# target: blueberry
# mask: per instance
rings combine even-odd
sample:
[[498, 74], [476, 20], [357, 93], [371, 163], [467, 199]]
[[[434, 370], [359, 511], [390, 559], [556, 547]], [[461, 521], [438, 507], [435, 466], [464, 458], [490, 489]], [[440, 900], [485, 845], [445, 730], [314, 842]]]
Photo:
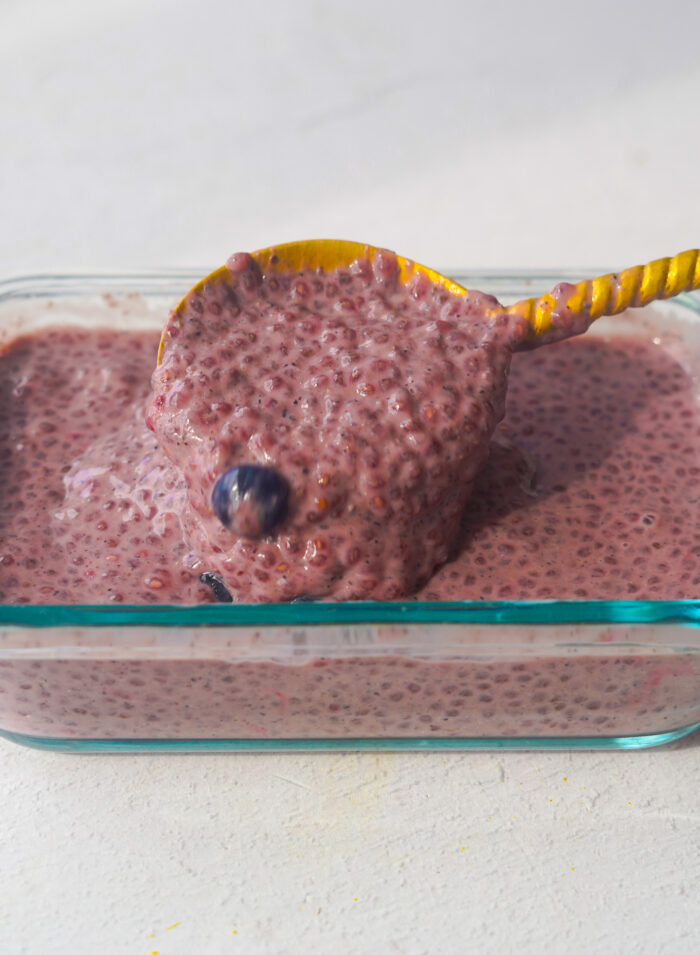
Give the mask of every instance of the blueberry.
[[205, 572], [199, 575], [200, 582], [210, 587], [213, 595], [217, 602], [225, 603], [229, 603], [233, 602], [233, 598], [224, 583], [222, 578], [217, 574], [213, 572]]
[[212, 493], [212, 509], [223, 525], [238, 535], [253, 538], [268, 536], [284, 518], [286, 514], [289, 495], [289, 487], [285, 479], [273, 469], [257, 465], [242, 465], [225, 471], [217, 478]]

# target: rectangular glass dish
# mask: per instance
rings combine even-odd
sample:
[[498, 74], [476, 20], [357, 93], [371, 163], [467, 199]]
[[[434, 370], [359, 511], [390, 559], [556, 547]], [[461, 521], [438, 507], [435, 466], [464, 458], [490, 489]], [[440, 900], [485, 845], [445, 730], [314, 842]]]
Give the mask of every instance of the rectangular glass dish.
[[[176, 606], [98, 606], [0, 605], [0, 736], [29, 745], [65, 751], [231, 750], [558, 748], [635, 748], [668, 742], [700, 729], [700, 599], [676, 601], [378, 602]], [[18, 334], [48, 324], [65, 323], [115, 327], [115, 321], [158, 329], [177, 300], [204, 272], [184, 270], [136, 275], [44, 276], [0, 282], [0, 347]], [[700, 295], [694, 294], [596, 323], [588, 335], [660, 334], [697, 383], [700, 379]], [[460, 284], [494, 293], [505, 305], [579, 276], [558, 274], [514, 275], [451, 273]]]

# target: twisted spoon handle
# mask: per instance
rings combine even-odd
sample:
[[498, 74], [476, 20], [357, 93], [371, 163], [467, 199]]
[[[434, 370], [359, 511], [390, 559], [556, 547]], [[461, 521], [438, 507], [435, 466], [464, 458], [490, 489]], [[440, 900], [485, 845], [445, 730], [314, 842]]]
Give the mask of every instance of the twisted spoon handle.
[[526, 323], [523, 344], [528, 345], [539, 344], [545, 340], [555, 340], [584, 330], [591, 322], [604, 315], [614, 315], [630, 307], [644, 306], [655, 300], [670, 298], [684, 292], [700, 288], [700, 250], [692, 249], [668, 258], [661, 258], [642, 266], [635, 266], [614, 274], [608, 274], [572, 285], [561, 286], [538, 298], [523, 300], [508, 308], [508, 312], [521, 318]]

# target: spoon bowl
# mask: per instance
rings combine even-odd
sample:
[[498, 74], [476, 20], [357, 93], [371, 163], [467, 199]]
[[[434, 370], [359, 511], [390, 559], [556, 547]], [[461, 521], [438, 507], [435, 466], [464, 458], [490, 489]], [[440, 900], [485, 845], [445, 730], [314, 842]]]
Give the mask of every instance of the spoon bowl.
[[[264, 248], [251, 253], [251, 257], [257, 264], [263, 274], [277, 273], [286, 274], [304, 271], [315, 271], [330, 272], [336, 269], [350, 266], [358, 260], [365, 258], [372, 264], [376, 256], [386, 254], [387, 250], [364, 243], [338, 239], [317, 239], [296, 241]], [[430, 268], [392, 253], [398, 266], [400, 284], [407, 285], [419, 275], [433, 285], [439, 286], [454, 295], [462, 297], [468, 294], [466, 289], [451, 279]], [[218, 268], [203, 278], [190, 289], [175, 308], [171, 319], [181, 313], [192, 296], [214, 285], [222, 283], [235, 286], [236, 278], [227, 264]], [[158, 351], [158, 364], [162, 359], [166, 339], [165, 330]]]

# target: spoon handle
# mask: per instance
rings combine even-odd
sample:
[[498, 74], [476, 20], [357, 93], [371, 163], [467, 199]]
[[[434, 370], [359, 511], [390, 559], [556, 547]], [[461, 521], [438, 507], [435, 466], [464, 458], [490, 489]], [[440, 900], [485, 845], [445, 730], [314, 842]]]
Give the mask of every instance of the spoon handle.
[[585, 330], [591, 322], [604, 315], [614, 315], [630, 307], [642, 307], [656, 300], [669, 298], [685, 292], [700, 288], [700, 250], [693, 249], [668, 257], [655, 260], [645, 265], [632, 267], [617, 273], [604, 275], [572, 285], [562, 285], [540, 297], [523, 300], [508, 308], [508, 312], [522, 319], [525, 323], [523, 347], [531, 347], [549, 341], [554, 341]]

